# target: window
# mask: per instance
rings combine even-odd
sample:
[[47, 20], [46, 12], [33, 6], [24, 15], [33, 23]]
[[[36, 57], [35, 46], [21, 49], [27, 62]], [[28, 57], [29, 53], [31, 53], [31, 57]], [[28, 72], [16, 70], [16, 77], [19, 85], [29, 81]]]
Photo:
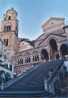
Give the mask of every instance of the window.
[[23, 64], [23, 59], [22, 58], [18, 60], [18, 64]]
[[35, 61], [39, 61], [39, 56], [35, 56]]
[[9, 15], [8, 20], [11, 20], [11, 16], [10, 17]]
[[33, 56], [33, 61], [39, 61], [39, 56], [37, 55], [38, 56]]
[[30, 63], [31, 60], [30, 57], [26, 57], [28, 58], [25, 58], [25, 63]]
[[4, 26], [4, 32], [8, 32], [11, 31], [11, 26]]
[[51, 24], [54, 24], [52, 21]]
[[36, 61], [34, 59], [34, 55], [33, 57], [33, 61]]
[[28, 59], [28, 62], [30, 62], [30, 56]]
[[4, 42], [5, 46], [8, 46], [8, 39], [4, 39]]

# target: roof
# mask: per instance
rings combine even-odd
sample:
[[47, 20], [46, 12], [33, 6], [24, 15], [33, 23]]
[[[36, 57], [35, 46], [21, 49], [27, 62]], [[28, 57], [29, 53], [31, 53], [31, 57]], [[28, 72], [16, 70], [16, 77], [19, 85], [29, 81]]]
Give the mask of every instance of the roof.
[[51, 61], [47, 63], [42, 64], [35, 66], [33, 70], [30, 71], [26, 74], [23, 76], [22, 74], [15, 82], [9, 83], [11, 84], [2, 91], [0, 91], [0, 95], [4, 96], [8, 95], [6, 96], [12, 95], [16, 95], [14, 96], [18, 95], [27, 96], [25, 97], [32, 96], [54, 96], [52, 94], [46, 91], [45, 92], [44, 85], [44, 79], [46, 79], [48, 78], [47, 75], [48, 77], [48, 73], [50, 70], [54, 70], [53, 71], [57, 69], [57, 68], [63, 64], [63, 61], [61, 60], [53, 60], [55, 61]]
[[34, 46], [34, 41], [30, 41], [29, 39], [25, 38], [19, 38], [20, 43], [21, 42], [24, 41], [28, 42], [31, 46]]
[[7, 10], [6, 13], [7, 13], [11, 12], [16, 14], [17, 16], [17, 13], [15, 9], [13, 8], [11, 8]]

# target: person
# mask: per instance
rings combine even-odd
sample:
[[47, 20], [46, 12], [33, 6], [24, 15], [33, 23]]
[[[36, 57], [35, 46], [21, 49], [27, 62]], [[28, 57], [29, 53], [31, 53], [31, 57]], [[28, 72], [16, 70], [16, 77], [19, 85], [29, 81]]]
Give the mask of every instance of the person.
[[64, 60], [64, 65], [67, 69], [67, 73], [68, 71], [68, 60]]

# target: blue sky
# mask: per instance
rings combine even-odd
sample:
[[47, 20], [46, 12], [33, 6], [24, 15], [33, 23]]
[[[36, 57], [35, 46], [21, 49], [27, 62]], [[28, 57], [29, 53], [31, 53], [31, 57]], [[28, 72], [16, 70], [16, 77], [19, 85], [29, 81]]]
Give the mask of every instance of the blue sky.
[[1, 19], [6, 10], [10, 8], [14, 8], [18, 13], [19, 27], [19, 37], [23, 37], [28, 38], [31, 40], [37, 38], [40, 34], [44, 33], [42, 31], [41, 25], [43, 21], [48, 19], [48, 18], [52, 16], [65, 17], [67, 22], [68, 20], [68, 0], [0, 0], [0, 17]]

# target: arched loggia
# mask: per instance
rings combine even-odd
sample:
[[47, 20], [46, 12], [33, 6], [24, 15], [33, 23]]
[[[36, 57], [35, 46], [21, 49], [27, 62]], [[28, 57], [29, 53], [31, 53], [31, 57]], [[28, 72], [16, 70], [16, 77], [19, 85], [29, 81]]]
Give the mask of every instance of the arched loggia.
[[48, 53], [46, 49], [42, 49], [41, 52], [41, 59], [44, 60], [48, 61], [49, 59]]
[[49, 42], [50, 48], [50, 59], [52, 59], [56, 57], [56, 54], [58, 50], [58, 47], [55, 39], [51, 39]]

